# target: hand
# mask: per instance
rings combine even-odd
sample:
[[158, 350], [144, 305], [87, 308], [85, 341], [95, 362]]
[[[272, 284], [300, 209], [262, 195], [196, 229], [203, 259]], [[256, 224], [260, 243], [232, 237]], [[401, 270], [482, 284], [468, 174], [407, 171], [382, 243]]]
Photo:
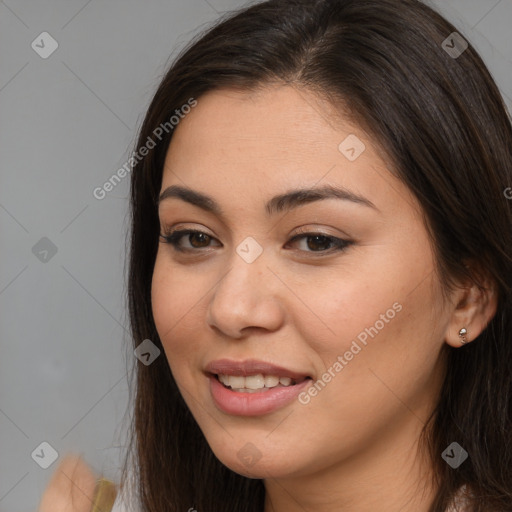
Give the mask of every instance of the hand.
[[88, 465], [78, 455], [68, 455], [63, 458], [53, 474], [49, 484], [42, 497], [38, 512], [90, 512], [93, 505], [94, 493], [98, 476], [96, 476]]

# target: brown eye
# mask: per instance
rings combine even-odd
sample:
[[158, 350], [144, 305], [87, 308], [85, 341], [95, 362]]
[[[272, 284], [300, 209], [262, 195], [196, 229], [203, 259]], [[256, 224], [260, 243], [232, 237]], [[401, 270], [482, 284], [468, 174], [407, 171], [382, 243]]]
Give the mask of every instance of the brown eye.
[[[160, 236], [163, 242], [170, 244], [178, 251], [192, 251], [196, 249], [200, 249], [209, 247], [211, 241], [215, 240], [213, 237], [203, 232], [195, 230], [177, 230]], [[188, 240], [188, 244], [182, 242], [182, 240]]]
[[305, 252], [324, 253], [344, 250], [354, 242], [319, 233], [304, 233], [293, 237], [290, 241], [290, 243], [298, 241], [298, 240], [306, 242], [301, 244], [303, 246], [299, 250]]
[[[189, 241], [193, 247], [207, 247], [211, 238], [210, 236], [203, 233], [197, 232], [193, 233], [191, 233], [187, 236], [189, 236]], [[194, 242], [195, 239], [197, 243]]]
[[[354, 242], [342, 239], [321, 233], [312, 233], [305, 233], [294, 236], [288, 243], [288, 244], [300, 241], [299, 248], [299, 252], [310, 253], [316, 253], [320, 256], [336, 252], [340, 252], [344, 250]], [[175, 250], [182, 252], [198, 252], [202, 249], [212, 247], [211, 242], [218, 242], [216, 239], [206, 233], [196, 230], [176, 230], [159, 236], [163, 242], [172, 245]], [[222, 245], [219, 242], [216, 246]]]
[[311, 236], [307, 237], [307, 247], [314, 251], [331, 248], [332, 241], [329, 237], [321, 235]]

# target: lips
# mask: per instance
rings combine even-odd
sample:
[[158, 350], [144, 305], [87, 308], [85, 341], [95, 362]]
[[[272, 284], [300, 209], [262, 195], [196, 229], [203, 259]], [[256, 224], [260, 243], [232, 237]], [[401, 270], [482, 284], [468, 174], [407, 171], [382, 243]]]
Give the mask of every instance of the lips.
[[311, 378], [305, 373], [257, 360], [235, 361], [224, 359], [211, 362], [205, 367], [205, 373], [209, 380], [210, 386], [210, 393], [214, 403], [222, 412], [232, 415], [241, 416], [256, 416], [270, 413], [291, 403], [298, 395], [302, 391], [311, 384]]
[[311, 377], [306, 373], [304, 373], [279, 366], [259, 360], [251, 359], [240, 361], [235, 361], [227, 359], [213, 361], [206, 366], [205, 371], [211, 375], [216, 375], [241, 376], [246, 377], [260, 374], [265, 375], [276, 376], [280, 378], [289, 378], [296, 382], [300, 382]]

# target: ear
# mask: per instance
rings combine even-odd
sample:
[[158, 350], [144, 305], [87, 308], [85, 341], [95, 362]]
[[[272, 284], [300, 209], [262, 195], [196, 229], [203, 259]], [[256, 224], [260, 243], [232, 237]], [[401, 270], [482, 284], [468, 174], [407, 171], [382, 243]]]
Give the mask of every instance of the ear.
[[[467, 283], [456, 290], [452, 294], [454, 310], [453, 308], [452, 316], [445, 333], [445, 341], [450, 345], [456, 348], [460, 348], [463, 344], [459, 332], [462, 328], [466, 329], [465, 339], [468, 343], [474, 341], [481, 333], [492, 319], [497, 311], [497, 304], [498, 300], [495, 281], [486, 276], [480, 283], [483, 289], [473, 282]], [[478, 274], [478, 279], [484, 274]]]

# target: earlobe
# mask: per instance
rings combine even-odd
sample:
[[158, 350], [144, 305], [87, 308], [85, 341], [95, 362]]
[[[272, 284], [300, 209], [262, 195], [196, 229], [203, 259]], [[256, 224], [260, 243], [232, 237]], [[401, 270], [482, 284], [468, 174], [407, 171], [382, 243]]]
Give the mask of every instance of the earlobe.
[[455, 348], [459, 348], [472, 342], [478, 335], [473, 336], [469, 331], [469, 328], [464, 326], [470, 324], [458, 324], [461, 326], [460, 329], [449, 329], [445, 337], [445, 341], [450, 345]]
[[497, 295], [494, 282], [486, 281], [481, 289], [476, 283], [471, 284], [468, 288], [459, 289], [458, 294], [458, 299], [454, 307], [451, 320], [446, 333], [445, 340], [448, 344], [456, 348], [459, 348], [473, 341], [482, 333], [494, 316], [497, 310]]
[[463, 345], [469, 342], [466, 337], [467, 333], [467, 329], [464, 327], [462, 328], [461, 328], [459, 332], [459, 336], [461, 340], [461, 344]]

